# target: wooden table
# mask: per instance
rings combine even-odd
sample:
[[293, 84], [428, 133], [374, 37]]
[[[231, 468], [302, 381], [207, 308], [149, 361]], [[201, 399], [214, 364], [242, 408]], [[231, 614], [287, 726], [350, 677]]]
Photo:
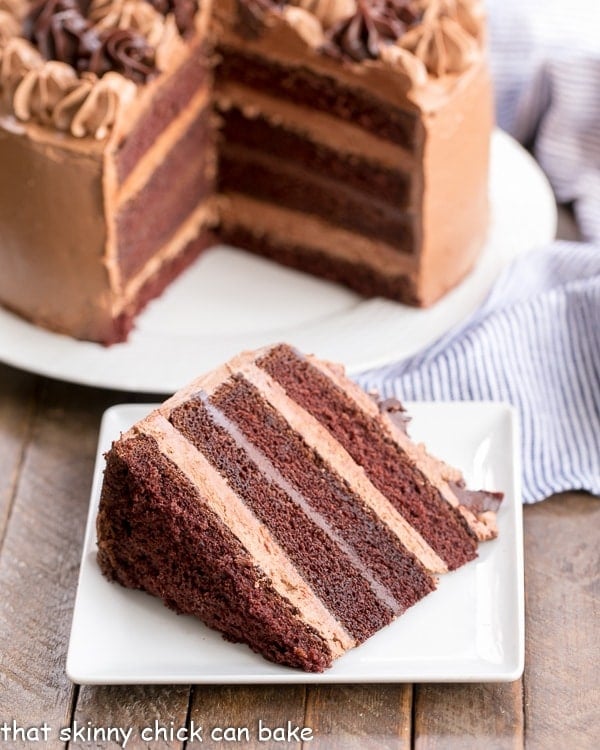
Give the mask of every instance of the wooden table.
[[[525, 509], [526, 583], [526, 667], [524, 679], [512, 684], [249, 687], [81, 687], [71, 684], [64, 671], [100, 416], [109, 405], [134, 400], [130, 394], [101, 391], [54, 382], [0, 366], [0, 747], [66, 747], [58, 732], [77, 720], [79, 726], [136, 728], [126, 748], [185, 748], [182, 741], [143, 742], [138, 731], [156, 719], [165, 726], [250, 727], [253, 731], [260, 717], [269, 727], [292, 724], [313, 729], [314, 739], [304, 747], [373, 750], [389, 748], [527, 748], [583, 750], [600, 747], [600, 713], [598, 697], [599, 647], [600, 501], [582, 494], [567, 494]], [[48, 741], [36, 743], [33, 733], [26, 744], [3, 740], [2, 722], [11, 730], [48, 726]], [[202, 747], [266, 748], [299, 747], [303, 743], [213, 742], [205, 733]], [[114, 743], [72, 741], [68, 748], [119, 747]]]

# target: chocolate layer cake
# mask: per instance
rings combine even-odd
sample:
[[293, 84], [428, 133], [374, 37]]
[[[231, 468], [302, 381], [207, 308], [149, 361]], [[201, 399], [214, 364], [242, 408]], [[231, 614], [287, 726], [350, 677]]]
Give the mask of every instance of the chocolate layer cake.
[[430, 305], [468, 273], [482, 246], [488, 222], [487, 179], [491, 118], [490, 89], [483, 51], [481, 0], [218, 0], [0, 0], [0, 303], [40, 325], [84, 339], [110, 343], [125, 339], [137, 312], [217, 237], [292, 266], [344, 284], [365, 295], [379, 295], [416, 305]]
[[498, 496], [467, 491], [460, 473], [430, 456], [406, 436], [404, 415], [398, 402], [377, 402], [345, 377], [341, 368], [301, 354], [285, 344], [241, 355], [183, 389], [116, 441], [108, 454], [97, 525], [99, 566], [107, 577], [127, 587], [145, 590], [178, 612], [195, 615], [230, 640], [245, 643], [270, 660], [311, 671], [323, 671], [337, 657], [375, 633], [436, 588], [434, 575], [458, 568], [476, 557], [478, 540], [493, 538]]

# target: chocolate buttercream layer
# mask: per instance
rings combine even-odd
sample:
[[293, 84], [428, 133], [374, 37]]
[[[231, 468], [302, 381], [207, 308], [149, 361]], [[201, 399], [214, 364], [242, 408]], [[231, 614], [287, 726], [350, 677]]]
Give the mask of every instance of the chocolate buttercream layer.
[[301, 162], [275, 158], [263, 152], [227, 143], [220, 149], [218, 173], [219, 192], [227, 194], [234, 191], [239, 194], [246, 194], [257, 200], [322, 218], [330, 225], [336, 225], [374, 240], [384, 242], [399, 253], [414, 253], [413, 231], [414, 215], [410, 212], [396, 209], [386, 201], [379, 198], [368, 197], [361, 191], [350, 185], [342, 183], [326, 173], [310, 172]]
[[[105, 575], [130, 588], [140, 588], [160, 598], [174, 611], [198, 616], [211, 627], [221, 630], [231, 640], [246, 643], [274, 662], [282, 662], [311, 671], [321, 671], [331, 664], [332, 651], [326, 639], [303, 621], [298, 609], [276, 591], [270, 578], [235, 534], [208, 503], [207, 499], [193, 482], [159, 447], [155, 438], [142, 434], [115, 444], [109, 453], [97, 524], [99, 540], [98, 561]], [[238, 607], [241, 600], [249, 605], [245, 608]]]
[[149, 178], [138, 192], [120, 208], [116, 218], [118, 262], [124, 282], [130, 279], [164, 246], [185, 220], [202, 201], [210, 198], [214, 190], [213, 138], [211, 120], [211, 110], [208, 106], [199, 112], [179, 141], [174, 144], [163, 162], [150, 173]]
[[336, 534], [322, 517], [308, 507], [306, 500], [286, 484], [270, 462], [230, 424], [224, 424], [224, 417], [216, 414], [206, 398], [199, 396], [176, 408], [168, 419], [211, 463], [227, 481], [229, 485], [267, 528], [310, 586], [334, 616], [357, 641], [363, 641], [389, 619], [389, 610], [379, 602], [367, 581], [361, 576], [360, 561], [351, 559], [340, 546]]
[[332, 76], [317, 73], [307, 67], [288, 67], [279, 62], [224, 46], [220, 51], [220, 62], [216, 70], [216, 84], [231, 81], [307, 107], [313, 110], [326, 113], [345, 121], [350, 115], [354, 123], [367, 131], [412, 151], [418, 148], [422, 126], [415, 112], [401, 109], [371, 95], [363, 89], [351, 87], [341, 83]]
[[242, 108], [232, 107], [220, 113], [223, 124], [219, 135], [227, 145], [235, 145], [261, 153], [294, 165], [304, 172], [327, 175], [328, 180], [340, 181], [341, 186], [359, 191], [361, 196], [372, 198], [381, 203], [388, 203], [396, 210], [405, 210], [411, 205], [412, 175], [400, 168], [392, 169], [359, 156], [340, 153], [331, 147], [314, 141], [309, 132], [299, 132], [301, 125], [294, 131], [251, 110], [247, 117]]
[[373, 484], [381, 491], [445, 562], [451, 570], [459, 567], [476, 556], [476, 540], [466, 527], [462, 516], [441, 497], [439, 492], [405, 453], [385, 433], [377, 418], [368, 418], [346, 393], [289, 346], [279, 346], [256, 363], [282, 385], [289, 395], [323, 425], [365, 471]]
[[390, 529], [380, 523], [374, 512], [363, 505], [360, 498], [353, 493], [341, 477], [331, 470], [324, 459], [309, 448], [299, 435], [293, 431], [277, 411], [261, 397], [260, 391], [241, 376], [235, 374], [210, 396], [210, 403], [223, 413], [269, 461], [293, 488], [305, 498], [310, 507], [326, 521], [354, 551], [361, 563], [371, 573], [370, 583], [377, 597], [388, 611], [385, 616], [388, 622], [411, 606], [433, 588], [431, 578], [413, 554], [407, 551], [398, 538]]

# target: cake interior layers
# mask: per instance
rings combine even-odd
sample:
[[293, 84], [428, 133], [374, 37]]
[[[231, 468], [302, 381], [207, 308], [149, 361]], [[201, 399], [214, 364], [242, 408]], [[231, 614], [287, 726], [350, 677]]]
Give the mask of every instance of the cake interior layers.
[[[257, 439], [256, 427], [264, 423], [257, 418], [251, 424], [247, 414], [227, 414], [214, 403], [236, 401], [240, 390], [253, 390], [247, 383], [237, 382], [211, 398], [199, 396], [174, 410], [169, 420], [211, 463], [268, 530], [319, 598], [357, 642], [361, 642], [389, 622], [431, 589], [431, 581], [422, 568], [388, 531], [378, 529], [376, 520], [327, 468], [322, 462], [314, 469], [307, 447], [285, 425], [272, 425], [279, 437], [277, 446], [271, 444], [273, 432], [263, 433], [261, 441]], [[299, 449], [295, 462], [286, 461], [274, 454], [282, 449], [282, 440], [289, 450]], [[247, 406], [268, 409], [256, 393]], [[385, 564], [393, 566], [394, 575]]]
[[314, 72], [305, 67], [291, 66], [253, 54], [247, 54], [230, 46], [222, 46], [219, 52], [220, 63], [217, 70], [217, 82], [235, 81], [252, 89], [268, 94], [280, 100], [286, 101], [328, 114], [345, 122], [350, 117], [358, 127], [402, 147], [411, 152], [417, 147], [419, 127], [422, 127], [416, 114], [383, 103], [366, 91], [342, 85], [332, 77]]
[[[222, 126], [219, 142], [218, 190], [232, 206], [221, 213], [221, 231], [225, 240], [276, 260], [348, 286], [363, 294], [387, 296], [418, 304], [415, 286], [420, 230], [415, 209], [419, 203], [422, 175], [418, 160], [420, 123], [414, 114], [382, 103], [365, 91], [353, 89], [324, 74], [318, 74], [298, 65], [288, 66], [228, 47], [223, 48], [216, 74], [216, 102]], [[322, 221], [326, 228], [341, 229], [363, 241], [385, 246], [388, 255], [384, 264], [367, 253], [359, 260], [344, 255], [345, 244], [340, 247], [324, 240], [312, 244], [306, 236], [296, 242], [266, 219], [264, 205]], [[253, 220], [246, 221], [237, 204], [246, 197], [257, 203]]]
[[212, 78], [208, 69], [205, 46], [199, 45], [192, 57], [181, 65], [170, 78], [164, 81], [116, 152], [115, 163], [118, 183], [116, 189], [117, 210], [115, 219], [116, 249], [121, 280], [125, 285], [145, 270], [149, 262], [161, 257], [161, 251], [168, 256], [181, 252], [183, 248], [167, 249], [187, 222], [194, 216], [196, 225], [206, 229], [208, 211], [199, 210], [213, 198], [215, 173], [214, 132], [211, 99]]
[[[103, 493], [103, 513], [99, 522], [99, 532], [104, 541], [100, 546], [98, 561], [105, 574], [127, 587], [141, 589], [161, 598], [175, 611], [198, 616], [211, 627], [221, 630], [232, 641], [252, 642], [253, 646], [271, 660], [313, 671], [321, 671], [331, 663], [332, 652], [325, 639], [299, 617], [297, 608], [282, 598], [248, 551], [219, 515], [208, 506], [206, 498], [190, 479], [161, 452], [155, 439], [149, 436], [141, 435], [116, 445], [108, 456]], [[241, 609], [239, 601], [246, 601], [250, 606]]]
[[451, 571], [477, 556], [477, 544], [475, 536], [469, 530], [462, 515], [442, 498], [439, 492], [423, 475], [399, 446], [384, 431], [379, 421], [364, 413], [346, 392], [332, 382], [327, 376], [289, 346], [282, 345], [273, 350], [257, 364], [282, 385], [288, 395], [323, 425], [366, 472], [372, 483], [383, 493], [444, 561]]
[[[184, 223], [186, 219], [212, 196], [213, 188], [214, 163], [211, 148], [211, 114], [208, 97], [204, 97], [204, 105], [177, 140], [169, 142], [167, 153], [155, 157], [157, 161], [162, 156], [156, 168], [144, 175], [146, 180], [133, 195], [129, 196], [119, 209], [116, 218], [118, 245], [117, 250], [122, 279], [125, 283], [131, 280], [167, 243]], [[179, 118], [185, 118], [185, 111]]]

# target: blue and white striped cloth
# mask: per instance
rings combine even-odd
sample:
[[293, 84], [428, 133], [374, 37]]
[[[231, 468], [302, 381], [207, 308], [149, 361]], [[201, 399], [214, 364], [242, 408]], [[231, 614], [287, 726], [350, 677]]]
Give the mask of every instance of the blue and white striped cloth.
[[584, 243], [557, 242], [521, 257], [502, 274], [483, 305], [473, 316], [423, 352], [409, 359], [359, 376], [362, 386], [407, 400], [499, 400], [511, 402], [518, 410], [521, 420], [524, 502], [533, 503], [560, 491], [582, 489], [600, 496], [600, 1], [589, 0], [488, 0], [492, 67], [496, 86], [498, 123], [531, 147], [554, 187], [558, 201], [572, 203]]

